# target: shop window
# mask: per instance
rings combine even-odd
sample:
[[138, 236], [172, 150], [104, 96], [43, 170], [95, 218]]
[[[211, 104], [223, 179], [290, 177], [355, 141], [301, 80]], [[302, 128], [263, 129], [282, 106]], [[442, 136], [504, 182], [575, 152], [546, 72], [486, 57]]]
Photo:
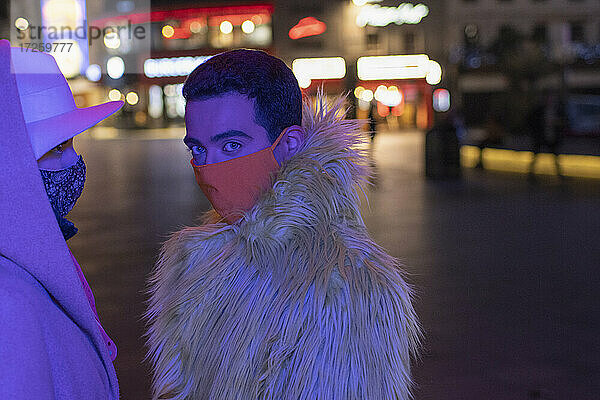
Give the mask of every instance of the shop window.
[[583, 43], [585, 40], [585, 36], [584, 27], [583, 23], [576, 21], [578, 22], [572, 22], [569, 24], [570, 28], [570, 36], [571, 42], [576, 43]]
[[534, 25], [532, 32], [532, 40], [536, 42], [537, 43], [544, 44], [548, 42], [547, 32], [547, 28], [546, 24], [542, 23], [541, 23]]
[[371, 50], [375, 50], [378, 48], [380, 39], [378, 34], [376, 33], [370, 33], [366, 35], [367, 49]]
[[265, 14], [250, 16], [252, 15], [217, 16], [209, 18], [209, 40], [210, 46], [216, 48], [249, 47], [262, 48], [269, 47], [272, 42], [272, 29], [270, 16]]
[[202, 15], [176, 20], [170, 20], [152, 24], [154, 48], [160, 50], [215, 48], [219, 49], [243, 47], [254, 48], [266, 48], [272, 45], [272, 33], [271, 16], [267, 13], [252, 14], [219, 15], [211, 16]]

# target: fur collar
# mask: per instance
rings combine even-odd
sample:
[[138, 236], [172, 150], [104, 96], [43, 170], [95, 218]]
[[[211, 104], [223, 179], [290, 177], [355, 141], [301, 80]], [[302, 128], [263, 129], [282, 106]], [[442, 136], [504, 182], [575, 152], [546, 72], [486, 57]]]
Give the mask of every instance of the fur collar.
[[303, 118], [307, 139], [300, 151], [283, 166], [273, 186], [241, 220], [232, 225], [216, 222], [212, 213], [206, 217], [207, 224], [178, 231], [165, 244], [149, 282], [150, 301], [147, 313], [149, 355], [154, 368], [154, 398], [193, 399], [365, 399], [374, 400], [410, 398], [410, 359], [418, 348], [419, 328], [411, 302], [412, 292], [404, 280], [397, 261], [371, 240], [361, 218], [357, 191], [365, 181], [368, 173], [363, 136], [358, 122], [344, 119], [343, 99], [338, 99], [330, 108], [320, 96], [316, 105], [305, 104]]

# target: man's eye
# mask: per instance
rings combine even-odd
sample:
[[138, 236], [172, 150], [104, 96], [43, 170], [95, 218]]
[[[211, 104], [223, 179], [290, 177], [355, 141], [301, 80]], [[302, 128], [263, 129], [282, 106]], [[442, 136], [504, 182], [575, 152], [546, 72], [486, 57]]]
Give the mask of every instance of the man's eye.
[[233, 152], [238, 150], [241, 148], [241, 144], [237, 142], [227, 142], [223, 147], [223, 151], [228, 152]]
[[204, 152], [204, 148], [201, 146], [195, 145], [191, 147], [190, 150], [193, 154], [199, 154], [203, 152]]

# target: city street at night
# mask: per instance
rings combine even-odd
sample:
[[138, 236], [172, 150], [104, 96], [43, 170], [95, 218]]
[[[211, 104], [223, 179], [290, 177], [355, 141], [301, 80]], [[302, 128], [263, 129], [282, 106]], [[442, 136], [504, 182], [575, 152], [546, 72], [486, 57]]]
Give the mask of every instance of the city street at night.
[[[415, 399], [553, 399], [594, 399], [600, 392], [600, 350], [597, 337], [600, 328], [599, 295], [600, 180], [539, 176], [535, 182], [522, 175], [471, 169], [464, 170], [462, 179], [453, 181], [426, 181], [423, 172], [423, 134], [417, 131], [383, 132], [376, 137], [373, 155], [375, 170], [372, 187], [367, 188], [368, 203], [363, 202], [363, 217], [375, 241], [403, 262], [417, 293], [415, 305], [425, 333], [421, 356], [414, 365]], [[95, 294], [98, 311], [108, 333], [117, 343], [118, 355], [115, 363], [123, 400], [149, 399], [150, 377], [144, 344], [145, 281], [168, 234], [186, 225], [193, 225], [209, 205], [196, 184], [183, 141], [183, 127], [165, 131], [121, 131], [118, 135], [109, 128], [99, 128], [76, 138], [75, 146], [87, 162], [88, 176], [82, 198], [69, 216], [80, 231], [69, 243]]]
[[[0, 2], [0, 160], [0, 400], [168, 400], [600, 400], [600, 0], [579, 0], [10, 0]], [[367, 164], [372, 172], [355, 194], [351, 186], [364, 181]], [[358, 143], [357, 122], [363, 125], [364, 143]]]

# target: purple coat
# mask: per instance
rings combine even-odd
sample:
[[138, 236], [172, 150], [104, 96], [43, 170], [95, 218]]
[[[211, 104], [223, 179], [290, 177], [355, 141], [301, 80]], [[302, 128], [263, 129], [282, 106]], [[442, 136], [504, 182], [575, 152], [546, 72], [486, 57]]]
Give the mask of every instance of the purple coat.
[[14, 77], [10, 72], [10, 43], [3, 40], [0, 44], [0, 137], [0, 302], [0, 399], [20, 400], [31, 399], [41, 400], [57, 399], [115, 400], [119, 398], [117, 379], [109, 352], [66, 245], [49, 204], [25, 126]]

